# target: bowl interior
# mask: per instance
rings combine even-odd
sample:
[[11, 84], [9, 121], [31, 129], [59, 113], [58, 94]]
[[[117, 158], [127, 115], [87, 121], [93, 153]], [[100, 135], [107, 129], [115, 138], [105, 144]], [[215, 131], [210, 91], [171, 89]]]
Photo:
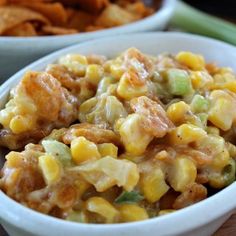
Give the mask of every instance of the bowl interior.
[[[68, 53], [95, 54], [105, 55], [108, 57], [113, 57], [130, 47], [136, 47], [143, 52], [153, 55], [156, 55], [163, 52], [176, 53], [180, 51], [190, 51], [201, 54], [205, 57], [207, 62], [215, 62], [221, 66], [231, 66], [236, 72], [236, 48], [227, 44], [215, 40], [193, 35], [180, 33], [146, 33], [144, 34], [137, 34], [118, 36], [95, 40], [66, 48], [49, 55], [33, 63], [17, 73], [0, 87], [0, 107], [3, 107], [8, 95], [10, 89], [16, 85], [26, 71], [31, 70], [39, 71], [44, 69], [46, 65], [55, 62], [59, 57]], [[208, 199], [188, 208], [176, 213], [176, 217], [178, 214], [178, 223], [185, 219], [186, 215], [191, 218], [186, 225], [180, 225], [179, 228], [185, 229], [193, 227], [193, 224], [197, 225], [205, 223], [206, 219], [200, 218], [196, 221], [195, 215], [192, 214], [190, 209], [194, 209], [199, 212], [203, 213], [204, 210], [209, 216], [207, 220], [214, 219], [217, 215], [228, 212], [236, 207], [235, 201], [232, 201], [233, 193], [235, 194], [235, 183], [230, 186], [212, 198], [215, 202], [211, 201]], [[8, 204], [12, 206], [12, 212], [5, 216], [9, 219], [17, 213], [17, 209], [21, 211], [22, 218], [26, 214], [30, 213], [34, 218], [30, 223], [23, 220], [25, 224], [33, 224], [36, 228], [36, 222], [44, 222], [51, 217], [44, 216], [23, 207], [18, 204], [14, 203], [6, 198], [1, 197], [1, 191], [0, 194], [0, 198]], [[139, 230], [144, 231], [148, 229], [142, 226], [147, 223], [150, 227], [157, 223], [161, 227], [168, 227], [169, 222], [177, 222], [175, 217], [170, 214], [170, 216], [158, 219], [151, 219], [146, 222], [135, 223], [135, 226], [139, 226]], [[50, 219], [50, 225], [63, 227], [69, 224], [74, 233], [80, 227], [84, 227], [84, 232], [87, 230], [85, 226], [81, 226], [81, 224], [76, 224], [65, 222], [55, 219]], [[219, 204], [221, 201], [221, 195], [223, 198], [228, 196], [229, 198], [221, 208], [215, 209], [215, 203]], [[3, 206], [2, 215], [0, 211], [0, 218], [3, 217], [3, 213], [9, 212], [6, 207]], [[120, 226], [111, 226], [113, 227], [117, 229], [121, 229]], [[174, 229], [169, 228], [169, 232], [175, 232]], [[92, 229], [97, 230], [96, 226], [90, 226]], [[131, 229], [131, 224], [127, 224], [127, 228]], [[0, 160], [3, 162], [3, 156], [0, 156]], [[99, 227], [105, 227], [109, 228], [109, 226], [99, 226]], [[169, 219], [168, 222], [163, 219]], [[46, 232], [46, 229], [41, 229], [45, 232]], [[100, 232], [102, 236], [102, 228]]]

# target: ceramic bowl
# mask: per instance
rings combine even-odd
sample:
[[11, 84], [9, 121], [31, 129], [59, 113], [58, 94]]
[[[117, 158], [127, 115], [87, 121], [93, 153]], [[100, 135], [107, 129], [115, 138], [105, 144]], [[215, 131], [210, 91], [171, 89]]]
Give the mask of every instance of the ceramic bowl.
[[[214, 195], [192, 206], [183, 209], [171, 214], [139, 222], [104, 225], [75, 223], [65, 221], [48, 216], [42, 214], [27, 208], [19, 204], [0, 191], [0, 221], [3, 226], [11, 236], [62, 236], [66, 235], [73, 236], [146, 236], [168, 236], [173, 235], [190, 236], [205, 236], [210, 235], [218, 229], [227, 218], [232, 214], [236, 207], [236, 182]], [[188, 34], [178, 33], [143, 33], [139, 34], [127, 35], [105, 38], [84, 43], [63, 49], [43, 58], [28, 66], [13, 76], [0, 87], [0, 106], [3, 106], [10, 89], [16, 85], [26, 71], [31, 70], [43, 70], [48, 64], [53, 62], [63, 55], [69, 53], [76, 53], [89, 54], [93, 53], [100, 54], [112, 57], [130, 47], [137, 47], [142, 51], [154, 55], [163, 52], [177, 53], [182, 50], [187, 50], [204, 55], [207, 61], [212, 61], [216, 62], [221, 66], [231, 66], [236, 72], [236, 48], [221, 42], [207, 38]], [[2, 154], [2, 163], [4, 158]]]
[[154, 14], [141, 20], [137, 21], [133, 23], [109, 29], [86, 33], [81, 33], [72, 35], [56, 36], [32, 37], [28, 38], [24, 37], [0, 37], [0, 83], [1, 83], [20, 69], [39, 58], [58, 49], [78, 43], [91, 39], [96, 39], [101, 37], [113, 35], [117, 35], [123, 33], [142, 32], [147, 31], [160, 30], [164, 28], [168, 22], [173, 12], [176, 0], [163, 0], [161, 8]]

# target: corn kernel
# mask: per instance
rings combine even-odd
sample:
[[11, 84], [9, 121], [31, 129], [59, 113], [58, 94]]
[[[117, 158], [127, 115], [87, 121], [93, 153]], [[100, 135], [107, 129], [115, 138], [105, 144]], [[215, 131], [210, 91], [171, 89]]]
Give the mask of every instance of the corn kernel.
[[201, 55], [190, 53], [192, 52], [181, 52], [176, 55], [176, 60], [182, 64], [187, 66], [188, 67], [193, 70], [203, 70], [205, 66], [205, 62], [203, 57]]
[[208, 126], [206, 129], [207, 133], [209, 134], [218, 135], [219, 137], [220, 133], [220, 130], [217, 128], [213, 126]]
[[102, 157], [109, 156], [113, 156], [111, 157], [117, 158], [118, 150], [118, 149], [114, 144], [110, 143], [102, 143], [104, 144], [99, 144], [97, 145], [99, 153], [100, 153]]
[[86, 71], [86, 77], [90, 83], [94, 85], [98, 85], [98, 84], [100, 81], [103, 75], [104, 71], [102, 66], [94, 64], [91, 64], [87, 66]]
[[116, 63], [112, 63], [110, 66], [110, 72], [113, 78], [114, 77], [116, 79], [120, 79], [124, 72], [124, 70], [121, 65], [121, 64], [114, 62]]
[[183, 101], [179, 101], [181, 102], [174, 103], [169, 106], [167, 110], [167, 115], [170, 120], [174, 123], [176, 124], [184, 122], [184, 118], [186, 114], [190, 111], [190, 106], [184, 102]]
[[87, 115], [93, 108], [94, 107], [95, 107], [98, 101], [98, 99], [94, 97], [91, 98], [82, 103], [79, 108], [79, 120], [82, 122], [86, 122], [87, 120]]
[[9, 126], [11, 120], [14, 116], [14, 113], [9, 109], [6, 108], [0, 111], [0, 122], [5, 128]]
[[65, 66], [71, 71], [78, 76], [83, 76], [85, 75], [86, 67], [88, 63], [87, 58], [85, 56], [77, 54], [69, 54], [65, 56], [60, 58], [59, 63]]
[[40, 168], [43, 174], [45, 181], [48, 184], [46, 185], [50, 185], [57, 182], [60, 178], [62, 169], [61, 171], [61, 168], [60, 163], [51, 155], [50, 155], [46, 154], [48, 155], [43, 155], [39, 157], [38, 162]]
[[117, 92], [120, 97], [124, 99], [129, 100], [135, 97], [138, 97], [144, 95], [148, 92], [148, 88], [146, 84], [139, 85], [135, 85], [131, 83], [132, 79], [134, 81], [139, 80], [135, 77], [137, 76], [135, 73], [127, 72], [123, 74], [120, 80], [117, 88]]
[[138, 114], [130, 114], [124, 121], [121, 125], [119, 129], [119, 132], [121, 136], [121, 139], [124, 145], [127, 152], [134, 155], [141, 155], [146, 149], [146, 148], [153, 138], [154, 137], [146, 133], [142, 130], [142, 116]]
[[22, 163], [23, 165], [24, 159], [24, 155], [23, 157], [22, 153], [11, 151], [12, 152], [8, 153], [5, 157], [7, 161], [6, 163], [7, 167], [12, 168], [16, 168], [21, 166]]
[[191, 124], [182, 124], [182, 125], [178, 127], [169, 134], [170, 142], [173, 144], [188, 144], [192, 142], [198, 141], [206, 137], [207, 135], [206, 131], [204, 130], [203, 129]]
[[213, 76], [210, 76], [207, 72], [201, 71], [192, 71], [190, 75], [191, 81], [192, 81], [192, 85], [194, 89], [205, 88], [205, 89], [213, 86], [214, 81], [212, 77]]
[[229, 100], [225, 98], [218, 98], [210, 109], [208, 115], [209, 113], [208, 120], [210, 121], [217, 127], [225, 131], [229, 130], [231, 128], [234, 117], [234, 114], [231, 112], [234, 111], [234, 104]]
[[175, 159], [171, 168], [171, 170], [169, 174], [169, 178], [168, 179], [171, 186], [175, 191], [179, 191], [182, 192], [186, 190], [187, 186], [193, 183], [194, 183], [195, 180], [197, 175], [197, 169], [194, 163], [186, 157], [182, 157], [182, 156]]
[[81, 178], [82, 179], [78, 179], [74, 182], [77, 190], [77, 194], [79, 198], [80, 197], [85, 193], [85, 191], [92, 185], [86, 181], [85, 180]]
[[71, 145], [71, 152], [73, 161], [77, 164], [79, 164], [86, 161], [91, 160], [99, 159], [101, 157], [96, 145], [96, 144], [90, 141], [83, 137], [79, 137], [77, 138], [72, 140]]
[[26, 117], [19, 115], [18, 115], [14, 117], [13, 118], [10, 122], [9, 126], [13, 133], [17, 134], [25, 132], [29, 130], [33, 127], [33, 119], [32, 121], [31, 117]]
[[116, 218], [118, 218], [119, 212], [117, 209], [106, 200], [100, 197], [91, 197], [93, 198], [89, 198], [86, 203], [86, 208], [88, 211], [96, 213], [100, 215], [105, 218], [106, 223], [112, 223], [116, 221]]
[[145, 198], [151, 203], [153, 203], [157, 201], [168, 191], [169, 187], [166, 183], [165, 181], [165, 177], [161, 169], [160, 168], [156, 168], [150, 172], [146, 173], [143, 174], [140, 180], [141, 190], [143, 193]]
[[147, 213], [145, 209], [137, 205], [133, 204], [122, 204], [122, 205], [118, 207], [120, 214], [120, 221], [123, 222], [130, 222], [144, 220], [149, 218]]
[[223, 150], [223, 151], [214, 156], [212, 162], [211, 161], [211, 166], [216, 170], [222, 170], [228, 163], [229, 165], [230, 157], [228, 150], [225, 147]]
[[230, 155], [230, 157], [234, 158], [235, 160], [236, 158], [236, 146], [229, 142], [227, 142], [226, 145], [226, 147]]
[[225, 83], [224, 83], [220, 86], [218, 87], [221, 89], [227, 89], [235, 93], [236, 93], [236, 81], [230, 81]]

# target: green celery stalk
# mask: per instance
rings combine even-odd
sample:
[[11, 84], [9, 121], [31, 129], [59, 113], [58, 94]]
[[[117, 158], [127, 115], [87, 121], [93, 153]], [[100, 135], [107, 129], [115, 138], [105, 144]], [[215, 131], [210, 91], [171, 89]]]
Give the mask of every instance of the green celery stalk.
[[198, 113], [204, 112], [208, 110], [209, 108], [209, 101], [205, 98], [202, 96], [197, 94], [197, 95], [194, 96], [190, 105], [193, 112]]
[[191, 81], [187, 72], [183, 70], [179, 69], [169, 69], [167, 72], [168, 85], [169, 91], [172, 95], [176, 95], [183, 96], [190, 94], [193, 90], [192, 86]]
[[171, 20], [171, 25], [193, 33], [201, 34], [207, 36], [219, 39], [232, 44], [236, 46], [236, 27], [234, 24], [202, 12], [186, 4], [179, 0], [176, 5], [175, 11]]

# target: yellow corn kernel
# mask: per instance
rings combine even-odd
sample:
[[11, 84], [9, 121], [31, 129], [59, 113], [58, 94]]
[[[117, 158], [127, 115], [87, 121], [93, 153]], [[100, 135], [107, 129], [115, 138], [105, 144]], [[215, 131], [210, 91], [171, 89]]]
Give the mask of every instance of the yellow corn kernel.
[[114, 62], [116, 63], [111, 63], [110, 68], [110, 72], [113, 78], [114, 77], [116, 79], [120, 79], [124, 72], [124, 70], [121, 65], [122, 64], [118, 63]]
[[105, 218], [105, 222], [108, 223], [112, 223], [116, 221], [116, 218], [118, 218], [119, 212], [117, 209], [106, 200], [100, 197], [91, 197], [93, 198], [89, 198], [86, 203], [86, 209], [91, 212], [93, 212], [98, 214]]
[[153, 136], [143, 131], [142, 126], [142, 122], [143, 118], [141, 115], [137, 114], [131, 114], [124, 120], [119, 129], [120, 136], [123, 143], [127, 152], [133, 155], [141, 155], [146, 149], [146, 148], [153, 138]]
[[222, 89], [227, 89], [235, 93], [236, 93], [236, 81], [230, 81], [222, 85]]
[[82, 179], [78, 179], [74, 182], [77, 190], [77, 194], [79, 198], [80, 197], [85, 193], [85, 191], [92, 185], [86, 181], [85, 180], [81, 178]]
[[78, 114], [80, 122], [86, 122], [87, 120], [87, 114], [90, 113], [93, 108], [94, 107], [95, 107], [98, 101], [99, 100], [95, 97], [93, 97], [89, 99], [82, 103], [79, 108], [79, 116]]
[[8, 168], [15, 168], [19, 167], [23, 164], [24, 160], [24, 157], [22, 153], [12, 151], [5, 156], [5, 157], [7, 161], [6, 164]]
[[95, 64], [91, 64], [87, 66], [86, 71], [86, 75], [85, 75], [89, 82], [94, 85], [97, 85], [100, 81], [103, 75], [104, 71], [103, 67], [99, 65]]
[[158, 214], [158, 216], [161, 216], [175, 212], [176, 210], [171, 209], [168, 209], [164, 210], [160, 210]]
[[31, 119], [31, 117], [27, 116], [29, 117], [18, 115], [17, 115], [11, 119], [9, 126], [13, 133], [17, 134], [28, 131], [29, 130], [33, 127], [34, 123], [33, 125], [33, 119]]
[[165, 181], [165, 177], [161, 169], [160, 168], [156, 168], [151, 171], [143, 174], [140, 180], [140, 186], [144, 196], [150, 203], [153, 203], [157, 201], [168, 191], [169, 187], [166, 183]]
[[174, 161], [170, 171], [168, 174], [168, 179], [171, 186], [175, 191], [179, 191], [181, 192], [185, 191], [188, 185], [194, 183], [197, 175], [197, 169], [194, 163], [186, 157], [181, 157], [183, 156], [176, 158]]
[[120, 221], [123, 222], [128, 222], [139, 221], [144, 220], [149, 218], [147, 213], [145, 209], [137, 205], [133, 204], [122, 204], [122, 205], [118, 207], [120, 214]]
[[233, 120], [235, 115], [231, 112], [236, 108], [232, 107], [235, 105], [231, 101], [225, 98], [218, 98], [210, 109], [208, 115], [208, 120], [212, 122], [215, 126], [225, 131], [229, 130], [231, 128]]
[[33, 115], [37, 110], [37, 108], [33, 100], [29, 97], [27, 95], [23, 96], [21, 94], [17, 94], [14, 98], [15, 104], [16, 105], [15, 110], [14, 108], [15, 113], [24, 114], [29, 114]]
[[176, 60], [182, 64], [188, 67], [193, 70], [203, 70], [205, 66], [205, 62], [203, 57], [201, 55], [190, 53], [192, 52], [179, 52], [176, 56]]
[[213, 86], [214, 85], [214, 81], [211, 75], [210, 76], [207, 72], [201, 71], [192, 71], [190, 74], [190, 76], [193, 88], [195, 89], [204, 88], [206, 89]]
[[78, 54], [69, 54], [60, 58], [59, 63], [65, 66], [71, 71], [78, 76], [83, 76], [85, 75], [86, 67], [88, 64], [87, 58], [85, 56]]
[[97, 147], [96, 144], [90, 141], [83, 137], [79, 137], [74, 139], [73, 139], [71, 143], [71, 152], [73, 161], [77, 164], [79, 164], [86, 161], [91, 160], [99, 159], [101, 157]]
[[50, 185], [57, 182], [60, 178], [62, 169], [61, 171], [61, 168], [60, 163], [54, 157], [54, 156], [46, 154], [39, 157], [38, 162], [40, 168], [43, 174], [43, 176], [47, 185]]
[[110, 143], [102, 143], [104, 144], [99, 144], [97, 145], [99, 153], [100, 153], [102, 157], [109, 156], [116, 158], [117, 158], [118, 152], [118, 146], [117, 148], [114, 144]]
[[183, 122], [184, 122], [184, 118], [187, 113], [191, 110], [189, 105], [182, 101], [179, 102], [175, 103], [174, 103], [169, 106], [167, 110], [167, 115], [170, 120], [174, 123], [177, 124]]
[[230, 157], [234, 158], [235, 160], [236, 158], [236, 146], [229, 142], [227, 142], [226, 145], [226, 147], [230, 155]]
[[229, 164], [230, 160], [230, 156], [228, 151], [225, 147], [223, 150], [223, 151], [214, 156], [212, 161], [211, 164], [211, 168], [212, 166], [215, 170], [219, 171], [222, 170], [225, 166]]
[[182, 124], [182, 125], [178, 127], [169, 134], [170, 142], [173, 144], [188, 144], [192, 142], [198, 141], [206, 137], [207, 135], [206, 131], [204, 130], [203, 129], [191, 124]]
[[208, 126], [206, 129], [207, 133], [209, 134], [218, 135], [219, 137], [220, 133], [220, 130], [217, 128], [213, 126]]
[[215, 84], [217, 85], [213, 88], [216, 89], [227, 89], [235, 93], [236, 93], [236, 81], [230, 81], [225, 83], [219, 84]]
[[132, 78], [137, 76], [135, 73], [127, 72], [123, 74], [119, 82], [117, 89], [117, 93], [120, 97], [124, 99], [129, 100], [135, 97], [140, 97], [138, 96], [146, 95], [148, 91], [148, 88], [146, 84], [139, 84], [137, 85], [131, 84], [131, 81], [134, 81], [138, 78]]
[[9, 126], [11, 120], [14, 116], [14, 113], [10, 110], [12, 109], [8, 109], [6, 108], [0, 111], [0, 122], [5, 128]]

